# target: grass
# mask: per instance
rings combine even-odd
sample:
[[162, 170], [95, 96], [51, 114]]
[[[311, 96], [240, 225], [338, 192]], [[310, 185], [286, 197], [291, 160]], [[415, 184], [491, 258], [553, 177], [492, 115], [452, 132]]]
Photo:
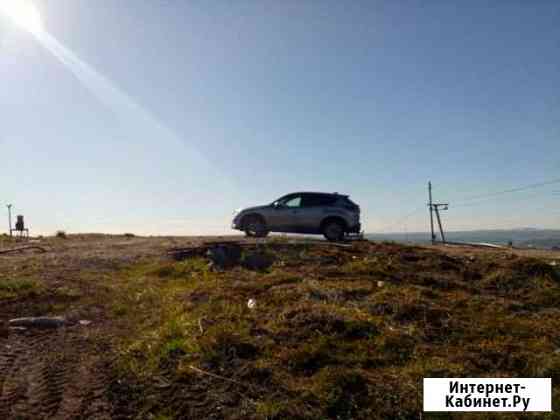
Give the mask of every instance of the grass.
[[[552, 377], [555, 384], [560, 378], [560, 335], [557, 325], [560, 291], [559, 272], [544, 262], [524, 258], [500, 259], [491, 254], [473, 263], [436, 252], [391, 244], [359, 243], [341, 250], [327, 247], [291, 246], [280, 237], [268, 246], [267, 252], [275, 254], [276, 263], [264, 273], [237, 267], [221, 272], [210, 270], [205, 259], [195, 258], [181, 262], [143, 261], [117, 273], [111, 280], [111, 306], [116, 322], [128, 332], [119, 343], [118, 375], [142, 391], [130, 402], [143, 417], [173, 416], [207, 417], [219, 411], [222, 418], [274, 419], [297, 418], [373, 419], [378, 418], [417, 418], [421, 408], [421, 378], [432, 376], [455, 376]], [[555, 385], [553, 405], [560, 403], [558, 391]], [[253, 310], [247, 306], [249, 298], [258, 302]], [[165, 386], [156, 385], [153, 378], [161, 378]], [[204, 404], [194, 404], [204, 394]], [[459, 413], [447, 418], [469, 417]]]
[[41, 288], [40, 283], [34, 280], [28, 279], [0, 278], [0, 299], [5, 299], [28, 296], [33, 294], [37, 294]]

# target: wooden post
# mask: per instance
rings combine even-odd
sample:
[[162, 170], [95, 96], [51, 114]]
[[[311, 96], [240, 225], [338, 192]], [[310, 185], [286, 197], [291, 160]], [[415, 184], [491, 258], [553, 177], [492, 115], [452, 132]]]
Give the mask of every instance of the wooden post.
[[437, 204], [435, 207], [435, 210], [439, 227], [442, 241], [444, 243], [446, 242], [443, 230], [440, 216]]
[[431, 182], [430, 180], [428, 184], [429, 196], [429, 204], [428, 204], [430, 215], [431, 240], [432, 244], [435, 244], [435, 240], [436, 238], [434, 232], [433, 210], [432, 195], [432, 187]]

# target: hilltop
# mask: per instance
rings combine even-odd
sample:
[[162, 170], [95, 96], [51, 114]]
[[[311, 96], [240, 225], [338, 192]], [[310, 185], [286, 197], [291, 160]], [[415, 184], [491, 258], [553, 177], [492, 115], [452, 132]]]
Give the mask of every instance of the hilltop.
[[[258, 242], [232, 237], [227, 239], [237, 255], [227, 267], [209, 263], [204, 242], [225, 241], [219, 238], [145, 238], [129, 236], [81, 235], [64, 238], [45, 238], [33, 244], [42, 247], [0, 256], [0, 368], [0, 418], [50, 417], [117, 418], [336, 419], [418, 418], [421, 409], [423, 377], [481, 377], [553, 377], [553, 408], [560, 402], [560, 334], [558, 327], [560, 296], [560, 254], [403, 245], [365, 241], [342, 244], [274, 237]], [[9, 328], [7, 321], [18, 316], [63, 316], [65, 325], [56, 329]], [[16, 245], [3, 238], [0, 250]], [[260, 267], [252, 261], [267, 261]], [[453, 418], [467, 417], [458, 412]]]

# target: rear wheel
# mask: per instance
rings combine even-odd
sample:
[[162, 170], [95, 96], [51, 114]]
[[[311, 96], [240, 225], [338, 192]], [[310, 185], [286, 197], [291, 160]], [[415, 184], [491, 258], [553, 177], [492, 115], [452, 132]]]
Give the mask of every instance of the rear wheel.
[[253, 216], [248, 216], [244, 222], [244, 229], [247, 236], [252, 237], [266, 237], [269, 233], [267, 229], [266, 224], [262, 217], [255, 215]]
[[335, 220], [325, 222], [323, 229], [323, 234], [327, 240], [332, 241], [341, 241], [344, 237], [344, 227], [342, 223]]

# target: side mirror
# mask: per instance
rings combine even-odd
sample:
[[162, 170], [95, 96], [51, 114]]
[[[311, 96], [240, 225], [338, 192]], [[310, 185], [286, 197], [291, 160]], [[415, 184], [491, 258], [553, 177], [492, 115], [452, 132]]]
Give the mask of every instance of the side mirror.
[[275, 209], [279, 209], [281, 207], [280, 203], [276, 202], [274, 202], [273, 204], [272, 202], [272, 207]]

